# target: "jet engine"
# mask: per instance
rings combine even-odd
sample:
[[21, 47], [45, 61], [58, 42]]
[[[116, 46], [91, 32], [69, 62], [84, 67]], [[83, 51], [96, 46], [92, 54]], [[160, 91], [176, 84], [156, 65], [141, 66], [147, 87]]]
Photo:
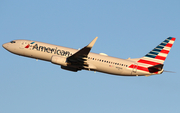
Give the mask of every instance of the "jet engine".
[[51, 57], [51, 62], [55, 64], [63, 66], [67, 66], [66, 57], [58, 56], [55, 55]]

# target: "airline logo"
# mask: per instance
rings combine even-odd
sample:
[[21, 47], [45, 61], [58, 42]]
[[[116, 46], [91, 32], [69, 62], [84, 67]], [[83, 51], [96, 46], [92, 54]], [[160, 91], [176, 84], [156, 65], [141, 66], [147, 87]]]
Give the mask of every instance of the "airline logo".
[[56, 47], [57, 48], [52, 48], [44, 46], [39, 46], [37, 43], [33, 46], [31, 45], [35, 43], [36, 42], [31, 42], [31, 43], [25, 46], [25, 48], [27, 48], [32, 47], [32, 50], [37, 50], [38, 51], [50, 53], [59, 55], [64, 56], [70, 56], [73, 54], [71, 52], [59, 49]]
[[[129, 68], [134, 68], [138, 70], [143, 71], [149, 72], [149, 71], [148, 67], [153, 66], [160, 64], [163, 64], [173, 44], [176, 38], [172, 37], [169, 37], [165, 40], [155, 48], [139, 60], [137, 61], [138, 65], [133, 65], [135, 64], [130, 65]], [[157, 73], [159, 72], [154, 72]]]
[[25, 47], [25, 48], [29, 48], [30, 46], [30, 44], [34, 44], [36, 42], [33, 42], [31, 43], [26, 46]]

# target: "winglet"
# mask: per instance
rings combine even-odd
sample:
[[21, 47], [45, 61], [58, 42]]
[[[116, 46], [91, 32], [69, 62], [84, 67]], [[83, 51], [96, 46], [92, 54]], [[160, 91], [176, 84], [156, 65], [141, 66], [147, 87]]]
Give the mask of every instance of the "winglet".
[[85, 47], [92, 48], [96, 41], [98, 37], [95, 37], [93, 40], [92, 42], [91, 40], [91, 43], [88, 43], [90, 44]]

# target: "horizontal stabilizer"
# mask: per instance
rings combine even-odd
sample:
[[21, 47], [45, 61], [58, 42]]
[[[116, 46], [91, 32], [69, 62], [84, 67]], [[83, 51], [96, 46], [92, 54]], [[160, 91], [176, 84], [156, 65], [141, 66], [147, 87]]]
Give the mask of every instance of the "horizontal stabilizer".
[[157, 65], [155, 65], [147, 68], [150, 70], [148, 71], [152, 73], [159, 71], [161, 71], [163, 68], [164, 64], [159, 64]]

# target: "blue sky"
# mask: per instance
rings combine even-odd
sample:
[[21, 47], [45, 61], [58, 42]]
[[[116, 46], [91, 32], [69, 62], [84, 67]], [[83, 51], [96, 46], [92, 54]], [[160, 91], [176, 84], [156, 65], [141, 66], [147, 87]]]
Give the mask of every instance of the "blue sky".
[[131, 0], [127, 1], [121, 0], [74, 0], [53, 0], [49, 1], [45, 0], [6, 0], [0, 2], [0, 41], [1, 45], [15, 39], [26, 39], [45, 42], [77, 49], [86, 46], [95, 36], [99, 37], [91, 52], [109, 54], [107, 55], [126, 59], [127, 57], [135, 58], [142, 57], [151, 50], [168, 37], [172, 36], [177, 38], [165, 62], [164, 70], [174, 71], [177, 73], [165, 73], [148, 77], [133, 77], [115, 76], [97, 72], [82, 71], [75, 73], [63, 70], [59, 66], [43, 61], [37, 61], [33, 59], [15, 55], [6, 51], [2, 46], [0, 49], [1, 53], [0, 89], [0, 113], [60, 113], [111, 113], [161, 113], [159, 112], [167, 113], [171, 112], [176, 113], [180, 113], [180, 87], [179, 63], [180, 53], [179, 55], [180, 19], [180, 1], [176, 0], [137, 0], [135, 1]]

